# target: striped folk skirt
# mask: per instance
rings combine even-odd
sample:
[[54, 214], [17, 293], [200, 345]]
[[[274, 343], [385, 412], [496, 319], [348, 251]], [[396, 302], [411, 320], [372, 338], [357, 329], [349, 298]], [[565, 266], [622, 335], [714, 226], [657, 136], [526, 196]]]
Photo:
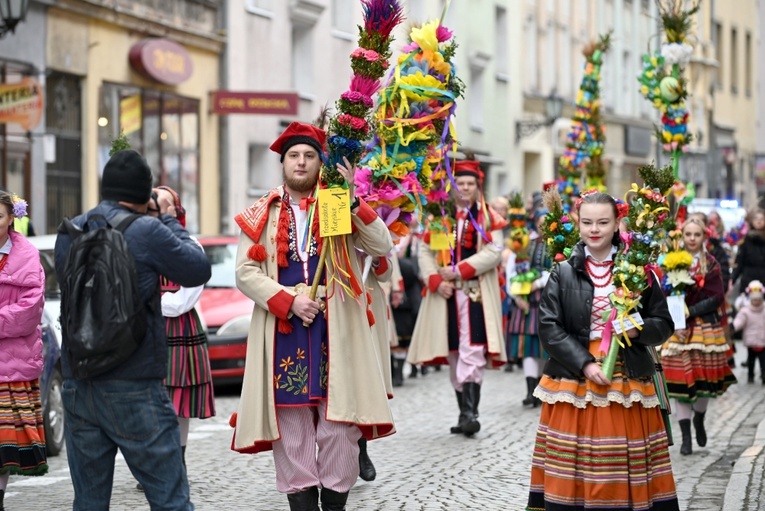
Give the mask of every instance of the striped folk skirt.
[[[544, 376], [534, 394], [543, 401], [539, 425], [533, 453], [528, 511], [679, 511], [669, 454], [667, 434], [652, 379], [627, 379], [621, 361], [617, 362], [611, 386], [602, 386], [585, 379], [571, 380]], [[590, 351], [602, 362], [598, 339], [590, 343]]]
[[544, 353], [538, 334], [538, 321], [539, 311], [538, 298], [535, 291], [533, 296], [536, 300], [527, 313], [517, 307], [514, 308], [507, 323], [506, 340], [506, 345], [508, 360], [519, 360], [525, 358], [542, 358]]
[[39, 475], [45, 474], [48, 470], [45, 445], [45, 440], [39, 381], [37, 379], [27, 382], [20, 382], [0, 383], [0, 474]]
[[169, 353], [168, 360], [168, 370], [165, 382], [172, 402], [178, 416], [189, 418], [207, 418], [215, 415], [215, 407], [213, 387], [207, 343], [207, 338], [196, 311], [192, 310], [175, 318], [166, 318], [166, 326]]
[[700, 318], [695, 318], [690, 336], [686, 339], [680, 339], [674, 335], [661, 347], [661, 361], [667, 381], [669, 396], [681, 402], [693, 403], [699, 398], [715, 398], [722, 395], [730, 385], [737, 382], [728, 363], [728, 347], [722, 326], [718, 323], [703, 323]]

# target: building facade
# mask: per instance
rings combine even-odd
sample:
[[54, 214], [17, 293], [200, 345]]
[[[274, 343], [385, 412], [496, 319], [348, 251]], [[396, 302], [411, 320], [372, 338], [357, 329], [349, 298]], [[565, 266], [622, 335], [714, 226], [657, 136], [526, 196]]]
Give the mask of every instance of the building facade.
[[715, 65], [707, 75], [706, 122], [709, 155], [706, 176], [707, 185], [706, 192], [709, 197], [733, 199], [751, 206], [756, 202], [756, 188], [750, 185], [755, 181], [755, 159], [757, 148], [757, 67], [762, 58], [757, 59], [758, 19], [758, 0], [747, 0], [739, 2], [734, 10], [722, 0], [713, 0], [702, 5], [702, 10], [698, 19], [698, 38], [707, 44], [701, 57], [713, 60]]
[[611, 47], [603, 59], [601, 70], [601, 112], [606, 124], [606, 140], [604, 157], [607, 167], [607, 187], [617, 194], [635, 180], [639, 166], [657, 159], [652, 126], [659, 118], [649, 103], [640, 96], [637, 77], [641, 69], [641, 57], [655, 41], [657, 12], [655, 2], [634, 0], [579, 0], [572, 2], [564, 0], [526, 0], [523, 31], [525, 43], [523, 85], [525, 119], [544, 119], [546, 98], [554, 94], [563, 98], [565, 106], [560, 117], [549, 126], [519, 140], [517, 147], [523, 154], [525, 177], [523, 188], [527, 193], [541, 189], [542, 183], [554, 180], [558, 172], [558, 159], [563, 152], [574, 109], [575, 97], [581, 81], [585, 62], [582, 50], [585, 45], [612, 30]]
[[217, 116], [210, 114], [210, 93], [218, 88], [220, 56], [224, 40], [219, 31], [218, 2], [207, 0], [128, 1], [124, 0], [59, 0], [48, 10], [46, 60], [51, 99], [47, 121], [49, 134], [55, 137], [56, 160], [48, 164], [48, 229], [53, 228], [63, 214], [71, 214], [71, 205], [62, 208], [80, 189], [79, 211], [93, 207], [100, 199], [100, 175], [108, 158], [111, 142], [122, 131], [133, 147], [145, 156], [155, 175], [155, 185], [168, 185], [179, 191], [187, 213], [187, 224], [190, 232], [217, 233], [220, 225], [219, 137]]
[[44, 231], [46, 207], [46, 160], [51, 160], [50, 145], [47, 152], [45, 135], [47, 98], [45, 64], [45, 34], [47, 6], [45, 2], [31, 1], [25, 19], [10, 33], [0, 40], [0, 187], [28, 200], [30, 219], [38, 232]]

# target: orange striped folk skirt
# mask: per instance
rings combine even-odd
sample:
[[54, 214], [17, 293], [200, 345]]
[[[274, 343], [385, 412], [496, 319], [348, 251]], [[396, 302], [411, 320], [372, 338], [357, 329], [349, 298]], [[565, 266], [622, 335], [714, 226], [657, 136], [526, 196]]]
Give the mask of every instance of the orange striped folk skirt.
[[48, 469], [45, 446], [45, 440], [39, 381], [36, 379], [28, 382], [20, 382], [0, 383], [0, 474], [9, 473], [23, 475], [44, 475]]
[[[621, 359], [617, 363], [611, 386], [601, 386], [584, 379], [577, 380], [543, 377], [534, 395], [544, 400], [533, 454], [528, 511], [679, 511], [669, 454], [667, 434], [652, 379], [648, 378], [638, 380], [626, 378]], [[590, 342], [590, 351], [601, 361], [598, 340]]]
[[686, 339], [680, 339], [674, 335], [661, 347], [661, 360], [667, 382], [669, 396], [683, 402], [694, 402], [701, 397], [715, 398], [724, 394], [728, 387], [737, 382], [728, 363], [728, 347], [722, 326], [718, 323], [704, 323], [696, 317], [691, 336]]

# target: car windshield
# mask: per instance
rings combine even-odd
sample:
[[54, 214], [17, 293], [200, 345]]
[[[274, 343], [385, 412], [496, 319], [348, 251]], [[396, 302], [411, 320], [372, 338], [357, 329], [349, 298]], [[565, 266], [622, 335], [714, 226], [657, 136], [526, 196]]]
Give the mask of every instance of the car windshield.
[[205, 245], [204, 250], [211, 264], [212, 270], [211, 278], [205, 285], [205, 287], [212, 288], [236, 288], [235, 271], [235, 261], [237, 248], [237, 244], [226, 244], [224, 245]]
[[41, 264], [44, 270], [46, 282], [45, 283], [45, 297], [49, 299], [60, 299], [60, 290], [54, 264], [54, 255], [53, 251], [41, 250], [40, 253]]

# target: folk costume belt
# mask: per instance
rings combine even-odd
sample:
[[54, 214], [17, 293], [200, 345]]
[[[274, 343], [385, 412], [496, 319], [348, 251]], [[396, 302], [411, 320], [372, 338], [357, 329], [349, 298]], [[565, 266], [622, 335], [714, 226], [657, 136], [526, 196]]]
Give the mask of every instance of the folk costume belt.
[[482, 299], [480, 287], [480, 281], [477, 279], [473, 279], [469, 280], [455, 280], [454, 283], [455, 288], [464, 292], [469, 298], [473, 302], [480, 303]]
[[[286, 285], [286, 289], [293, 291], [296, 295], [310, 296], [311, 286], [304, 283], [300, 283], [292, 287]], [[316, 299], [324, 299], [326, 296], [326, 287], [323, 285], [319, 285], [317, 288]]]
[[478, 279], [473, 279], [469, 280], [455, 280], [454, 285], [455, 289], [465, 290], [470, 289], [475, 289], [480, 288], [480, 283]]

